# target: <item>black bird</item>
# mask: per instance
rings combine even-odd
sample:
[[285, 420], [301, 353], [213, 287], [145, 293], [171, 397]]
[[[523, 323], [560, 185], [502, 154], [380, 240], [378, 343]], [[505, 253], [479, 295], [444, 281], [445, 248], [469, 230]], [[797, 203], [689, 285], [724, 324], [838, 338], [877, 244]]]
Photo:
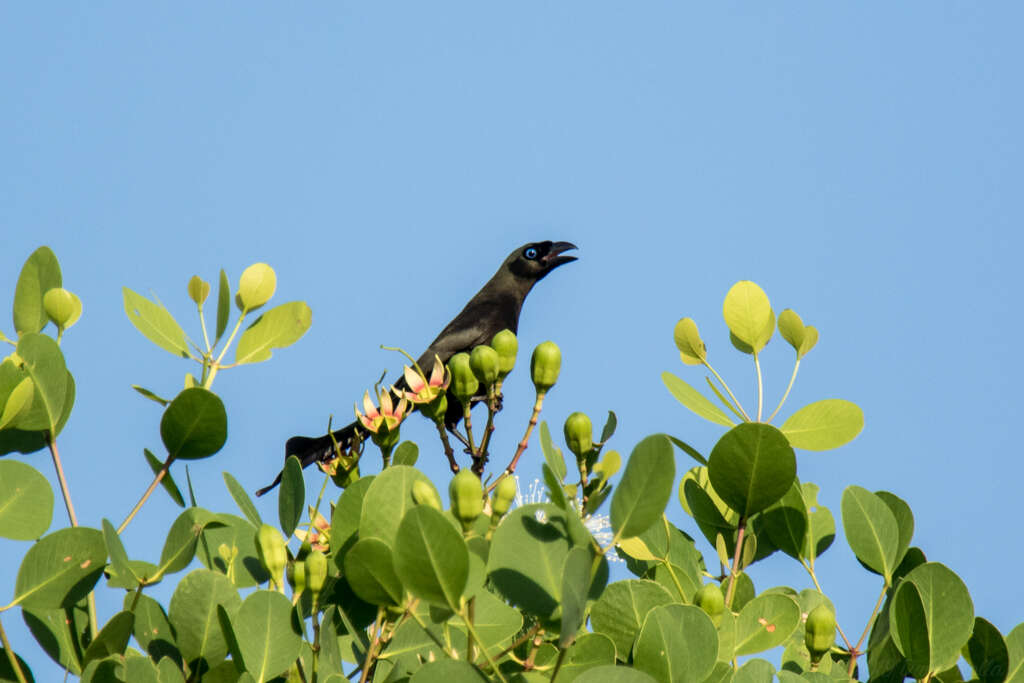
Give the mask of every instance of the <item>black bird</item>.
[[[418, 360], [420, 367], [426, 369], [432, 367], [436, 354], [444, 364], [456, 353], [470, 350], [480, 344], [489, 343], [495, 334], [505, 329], [517, 332], [519, 316], [525, 298], [536, 283], [558, 266], [577, 259], [563, 253], [577, 247], [571, 243], [543, 241], [524, 245], [510, 254], [495, 274], [440, 333]], [[329, 460], [334, 452], [330, 434], [319, 437], [292, 436], [285, 444], [285, 457], [298, 456], [303, 468], [319, 460]], [[332, 433], [334, 438], [344, 451], [356, 436], [363, 438], [367, 435], [357, 421]], [[461, 416], [456, 399], [449, 394], [449, 409], [445, 423], [456, 424]], [[275, 487], [281, 480], [280, 473], [272, 484], [256, 492], [259, 497]], [[397, 388], [404, 388], [404, 378], [395, 383]]]

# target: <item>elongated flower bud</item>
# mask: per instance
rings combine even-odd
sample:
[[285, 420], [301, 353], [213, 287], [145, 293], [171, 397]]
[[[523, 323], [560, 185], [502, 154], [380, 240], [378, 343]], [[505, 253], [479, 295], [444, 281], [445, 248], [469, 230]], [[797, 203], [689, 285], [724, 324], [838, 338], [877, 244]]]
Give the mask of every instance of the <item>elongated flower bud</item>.
[[283, 537], [277, 529], [264, 523], [258, 530], [256, 536], [256, 545], [259, 558], [263, 566], [270, 575], [272, 583], [277, 588], [283, 587], [284, 579], [284, 571], [287, 564], [287, 551]]
[[439, 511], [443, 510], [440, 498], [433, 486], [424, 480], [420, 479], [413, 482], [411, 493], [414, 501], [419, 505], [426, 505]]
[[491, 341], [490, 346], [498, 353], [499, 361], [499, 379], [502, 379], [509, 374], [515, 365], [518, 348], [518, 341], [516, 336], [511, 330], [505, 329], [495, 335]]
[[310, 591], [315, 602], [316, 601], [326, 581], [328, 570], [328, 561], [326, 555], [322, 552], [318, 550], [311, 550], [304, 560], [307, 587]]
[[811, 661], [817, 663], [831, 648], [835, 640], [836, 622], [834, 613], [824, 604], [820, 604], [809, 613], [805, 625], [805, 644], [810, 654]]
[[479, 388], [479, 382], [472, 370], [469, 353], [461, 352], [452, 356], [448, 363], [448, 367], [452, 377], [451, 390], [463, 405], [469, 405], [469, 401], [477, 392]]
[[550, 341], [545, 341], [536, 347], [531, 358], [531, 374], [537, 393], [546, 393], [557, 381], [559, 375], [561, 363], [561, 352], [557, 345]]
[[461, 523], [465, 531], [470, 528], [482, 512], [483, 508], [483, 489], [479, 478], [470, 469], [462, 469], [452, 478], [449, 489], [452, 509], [452, 513]]
[[720, 623], [725, 607], [725, 601], [723, 593], [719, 584], [715, 583], [707, 583], [698, 590], [694, 597], [694, 603], [709, 615], [716, 627]]
[[578, 459], [582, 459], [593, 449], [592, 424], [590, 418], [582, 412], [573, 412], [566, 420], [564, 427], [564, 434], [567, 445]]
[[491, 506], [494, 519], [499, 519], [507, 513], [515, 499], [517, 491], [517, 483], [514, 475], [505, 475], [496, 485], [491, 502]]
[[499, 376], [499, 357], [497, 351], [486, 345], [478, 345], [472, 349], [470, 356], [470, 365], [477, 379], [486, 386], [490, 386], [496, 382]]

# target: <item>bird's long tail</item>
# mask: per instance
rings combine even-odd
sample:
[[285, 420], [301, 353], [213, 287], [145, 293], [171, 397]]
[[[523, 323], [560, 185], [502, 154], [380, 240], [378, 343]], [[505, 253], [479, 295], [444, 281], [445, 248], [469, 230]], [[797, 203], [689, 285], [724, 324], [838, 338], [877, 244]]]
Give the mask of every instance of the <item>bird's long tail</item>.
[[[330, 460], [334, 453], [334, 443], [328, 434], [318, 437], [310, 437], [296, 436], [287, 440], [285, 448], [285, 460], [291, 456], [296, 456], [304, 468], [315, 462]], [[343, 452], [349, 448], [357, 435], [358, 423], [353, 422], [348, 425], [332, 433], [335, 440]], [[276, 487], [282, 479], [282, 473], [279, 473], [270, 485], [256, 491], [256, 496], [261, 496]]]

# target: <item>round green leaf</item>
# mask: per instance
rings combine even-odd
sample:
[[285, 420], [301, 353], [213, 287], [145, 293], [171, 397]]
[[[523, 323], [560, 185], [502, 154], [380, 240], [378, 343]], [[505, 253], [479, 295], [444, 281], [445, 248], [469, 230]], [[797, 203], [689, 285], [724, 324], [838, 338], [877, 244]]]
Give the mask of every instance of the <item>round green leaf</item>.
[[237, 296], [243, 310], [252, 310], [265, 304], [273, 295], [276, 289], [276, 274], [270, 266], [264, 263], [256, 263], [245, 269], [241, 275], [237, 292]]
[[639, 535], [660, 518], [671, 495], [674, 481], [675, 471], [674, 451], [671, 443], [666, 436], [657, 433], [642, 440], [633, 450], [628, 460], [620, 483], [613, 494], [610, 515], [612, 529], [618, 538], [627, 538]]
[[616, 657], [616, 649], [612, 639], [600, 633], [585, 633], [580, 636], [573, 645], [569, 647], [559, 673], [559, 680], [564, 676], [566, 681], [576, 680], [579, 675], [586, 671], [599, 666], [614, 665]]
[[896, 519], [888, 505], [878, 496], [858, 486], [850, 486], [842, 493], [841, 508], [843, 524], [848, 543], [856, 556], [866, 567], [880, 574], [890, 582], [897, 563], [897, 556], [900, 546], [900, 534]]
[[611, 638], [621, 659], [627, 659], [640, 628], [643, 624], [647, 614], [652, 608], [673, 603], [673, 598], [667, 589], [652, 581], [646, 580], [630, 579], [612, 583], [607, 586], [600, 598], [591, 608], [591, 624], [595, 632], [604, 634]]
[[593, 668], [586, 671], [575, 679], [574, 683], [656, 683], [657, 679], [638, 669], [625, 666], [606, 665]]
[[[5, 683], [14, 683], [19, 681], [10, 662], [7, 651], [0, 647], [0, 682]], [[16, 660], [21, 671], [28, 683], [34, 683], [35, 680], [31, 671], [27, 664], [21, 656], [15, 653]]]
[[183, 570], [192, 562], [199, 536], [207, 525], [215, 523], [217, 516], [204, 509], [196, 507], [190, 507], [183, 511], [176, 519], [172, 525], [165, 540], [161, 553], [160, 566], [162, 574], [173, 573]]
[[683, 318], [676, 325], [674, 331], [674, 341], [680, 352], [682, 363], [690, 365], [699, 365], [706, 359], [706, 347], [700, 336], [696, 322], [690, 318]]
[[842, 399], [826, 399], [805, 406], [789, 417], [780, 428], [794, 448], [818, 451], [833, 449], [843, 445], [854, 439], [864, 427], [863, 411], [856, 404]]
[[258, 682], [263, 682], [285, 673], [300, 653], [302, 640], [290, 601], [281, 593], [265, 590], [258, 590], [247, 597], [238, 610], [237, 615], [230, 620], [234, 631], [245, 668]]
[[426, 476], [414, 468], [407, 466], [395, 465], [384, 470], [373, 479], [363, 498], [359, 526], [359, 538], [364, 539], [374, 537], [379, 539], [392, 548], [398, 528], [407, 511], [416, 506], [412, 493], [413, 483], [418, 480], [432, 484]]
[[202, 658], [211, 668], [223, 660], [228, 652], [228, 647], [217, 617], [217, 606], [222, 607], [234, 622], [242, 602], [236, 589], [224, 575], [207, 569], [196, 569], [182, 579], [171, 598], [169, 609], [169, 620], [175, 631], [180, 651], [185, 660], [190, 662]]
[[1005, 683], [1022, 683], [1024, 680], [1024, 622], [1014, 628], [1005, 636], [1005, 641], [1008, 653], [1009, 667]]
[[770, 425], [758, 423], [744, 423], [733, 428], [720, 438], [710, 453], [708, 468], [709, 479], [716, 492], [735, 511], [746, 517], [761, 511], [782, 498], [792, 485], [796, 475], [796, 461], [794, 452], [783, 434]]
[[701, 683], [713, 670], [718, 654], [718, 634], [709, 616], [699, 608], [689, 605], [672, 604], [655, 607], [649, 611], [633, 648], [634, 667], [650, 674], [658, 680], [685, 683]]
[[[214, 569], [228, 576], [237, 588], [253, 587], [267, 582], [270, 577], [260, 561], [256, 547], [257, 527], [244, 518], [228, 514], [218, 514], [215, 518], [216, 524], [211, 524], [202, 531], [203, 540], [210, 553], [202, 552], [198, 554], [200, 560], [206, 568]], [[230, 566], [227, 566], [227, 561], [218, 551], [223, 544], [229, 551], [234, 551]]]
[[86, 602], [82, 600], [71, 608], [43, 609], [24, 608], [22, 612], [24, 622], [36, 640], [49, 657], [61, 667], [76, 675], [82, 674], [82, 658], [85, 648], [82, 637], [89, 630], [89, 616]]
[[976, 678], [983, 683], [1002, 683], [1006, 677], [1009, 665], [1009, 657], [1006, 643], [997, 628], [981, 617], [976, 616], [971, 637], [964, 649], [964, 655], [975, 673]]
[[815, 483], [805, 483], [801, 487], [805, 505], [808, 512], [806, 543], [801, 555], [806, 559], [812, 560], [824, 553], [834, 540], [835, 534], [835, 521], [831, 512], [827, 507], [818, 504], [817, 499], [819, 488]]
[[242, 333], [236, 348], [236, 363], [241, 364], [259, 362], [269, 359], [273, 349], [288, 347], [300, 339], [311, 326], [312, 312], [307, 303], [295, 301], [279, 305], [265, 312]]
[[56, 256], [49, 247], [43, 246], [33, 252], [23, 266], [16, 285], [14, 297], [13, 316], [15, 330], [19, 336], [29, 333], [37, 333], [44, 328], [48, 320], [43, 304], [44, 294], [51, 289], [62, 287], [62, 275]]
[[29, 411], [32, 405], [35, 393], [35, 386], [31, 378], [25, 374], [7, 395], [0, 394], [1, 398], [6, 398], [2, 405], [2, 412], [0, 412], [0, 430], [16, 422], [21, 416]]
[[798, 354], [805, 338], [806, 329], [800, 316], [791, 309], [785, 309], [778, 314], [777, 326], [781, 336], [796, 350]]
[[594, 552], [591, 547], [575, 546], [568, 553], [563, 570], [561, 591], [562, 601], [561, 631], [558, 646], [562, 648], [568, 647], [575, 639], [576, 635], [586, 618], [586, 607], [590, 590], [591, 568], [593, 564]]
[[53, 491], [45, 477], [30, 465], [14, 460], [0, 460], [0, 537], [18, 540], [33, 540], [44, 534], [51, 524], [53, 511], [54, 499]]
[[134, 623], [134, 614], [130, 611], [123, 611], [114, 615], [102, 628], [95, 638], [89, 645], [83, 657], [83, 663], [87, 665], [92, 661], [102, 659], [112, 655], [123, 655], [131, 637]]
[[686, 382], [672, 373], [666, 371], [662, 373], [661, 377], [664, 384], [676, 399], [695, 414], [716, 424], [730, 427], [737, 423], [731, 419], [716, 405]]
[[756, 352], [760, 351], [770, 338], [774, 325], [774, 318], [769, 299], [763, 290], [752, 281], [740, 281], [735, 284], [726, 295], [723, 306], [723, 314], [725, 321], [731, 332], [737, 339], [749, 346]]
[[57, 343], [49, 336], [37, 333], [27, 333], [20, 338], [17, 347], [17, 354], [22, 360], [25, 373], [32, 380], [35, 391], [30, 407], [19, 414], [13, 425], [19, 429], [32, 431], [47, 430], [54, 433], [58, 431], [57, 426], [61, 421], [68, 395], [68, 373], [63, 355]]
[[278, 502], [279, 522], [286, 539], [293, 534], [301, 519], [305, 502], [305, 483], [302, 472], [302, 466], [297, 457], [291, 454], [286, 460], [282, 473]]
[[775, 672], [774, 666], [766, 660], [757, 658], [750, 660], [737, 670], [732, 678], [732, 683], [772, 683]]
[[107, 556], [103, 534], [100, 530], [83, 527], [72, 527], [59, 530], [42, 538], [30, 548], [23, 559], [16, 579], [14, 604], [20, 604], [24, 607], [47, 609], [70, 606], [90, 592], [102, 573]]
[[910, 545], [913, 536], [914, 526], [914, 520], [911, 508], [905, 501], [890, 492], [884, 491], [879, 491], [875, 493], [891, 510], [897, 523], [899, 534], [899, 541], [894, 561], [899, 565]]
[[401, 605], [403, 594], [402, 584], [395, 571], [393, 557], [390, 547], [379, 539], [370, 537], [361, 539], [354, 544], [344, 556], [343, 567], [344, 574], [356, 595], [367, 602], [378, 605]]
[[910, 671], [917, 678], [944, 671], [955, 664], [963, 647], [969, 642], [974, 626], [974, 609], [969, 593], [963, 582], [955, 573], [940, 563], [928, 562], [917, 567], [908, 573], [898, 585], [890, 607], [891, 634], [896, 645], [907, 660]]
[[459, 608], [461, 595], [466, 586], [469, 570], [469, 555], [464, 539], [442, 513], [426, 505], [419, 505], [408, 510], [402, 520], [395, 537], [394, 569], [401, 583], [416, 596], [434, 604], [447, 606], [456, 612]]
[[165, 411], [160, 424], [161, 437], [168, 453], [178, 459], [201, 459], [214, 454], [222, 448], [227, 438], [227, 417], [223, 403], [217, 395], [203, 388], [196, 387], [183, 390], [171, 403]]
[[765, 593], [751, 600], [742, 608], [736, 623], [736, 632], [735, 655], [752, 654], [765, 651], [784, 643], [801, 623], [801, 613], [799, 604], [791, 596], [775, 593]]
[[779, 501], [765, 510], [760, 516], [761, 524], [771, 542], [778, 548], [795, 559], [802, 559], [807, 546], [808, 514], [799, 480], [794, 479], [793, 485]]
[[356, 541], [360, 520], [363, 500], [368, 489], [375, 476], [362, 477], [344, 490], [339, 497], [333, 509], [330, 534], [332, 554], [340, 569], [345, 552]]

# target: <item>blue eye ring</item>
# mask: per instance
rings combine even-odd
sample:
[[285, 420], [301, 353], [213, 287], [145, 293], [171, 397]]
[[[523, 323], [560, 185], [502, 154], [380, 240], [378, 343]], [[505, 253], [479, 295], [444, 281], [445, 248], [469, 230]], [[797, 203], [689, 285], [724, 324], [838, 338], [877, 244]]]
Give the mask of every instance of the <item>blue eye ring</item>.
[[536, 259], [538, 255], [537, 249], [533, 247], [529, 247], [522, 252], [526, 258], [532, 260]]

